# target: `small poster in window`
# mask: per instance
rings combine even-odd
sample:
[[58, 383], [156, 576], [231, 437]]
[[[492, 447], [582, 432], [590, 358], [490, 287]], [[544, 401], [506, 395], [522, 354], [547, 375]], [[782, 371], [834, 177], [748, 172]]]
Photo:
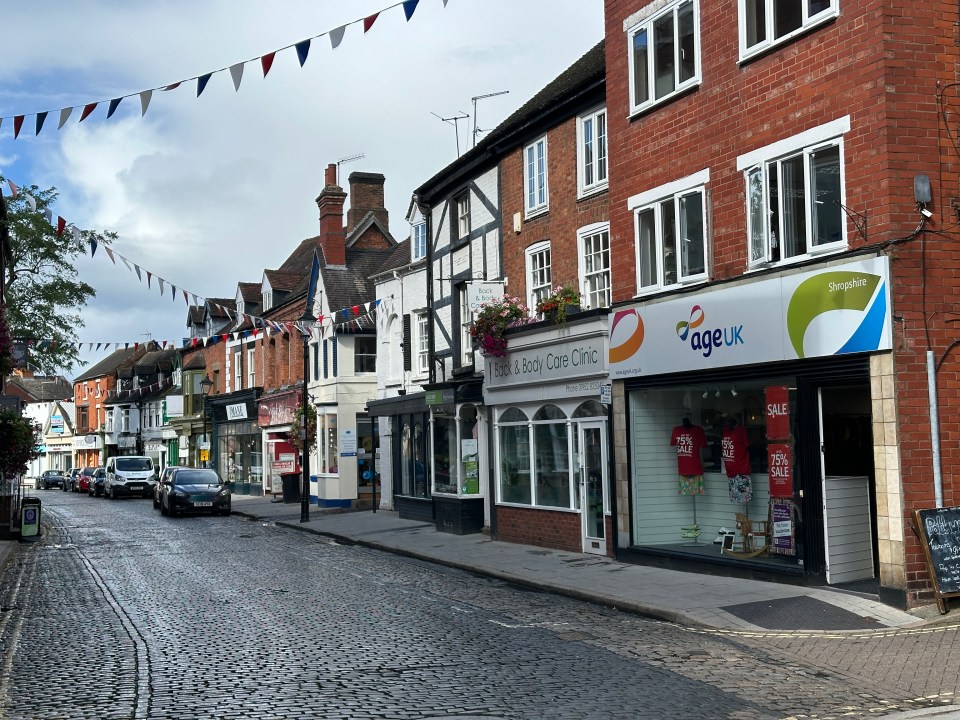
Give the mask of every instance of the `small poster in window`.
[[463, 462], [464, 472], [463, 494], [479, 494], [479, 463], [475, 460]]
[[773, 553], [787, 555], [796, 555], [795, 530], [795, 525], [793, 521], [793, 501], [789, 498], [771, 498], [772, 536], [772, 543], [769, 549]]
[[785, 497], [792, 498], [793, 494], [792, 463], [790, 446], [786, 444], [771, 444], [767, 445], [768, 455], [769, 492], [771, 497]]
[[478, 441], [475, 439], [461, 439], [461, 457], [464, 459], [478, 455]]
[[766, 423], [767, 440], [784, 440], [790, 437], [789, 396], [789, 389], [785, 386], [770, 386], [765, 388], [765, 395], [766, 405], [765, 409]]

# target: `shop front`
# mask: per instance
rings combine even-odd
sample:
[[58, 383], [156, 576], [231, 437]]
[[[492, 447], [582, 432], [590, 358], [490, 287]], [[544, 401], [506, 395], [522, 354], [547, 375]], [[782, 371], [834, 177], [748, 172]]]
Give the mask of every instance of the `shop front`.
[[258, 388], [228, 394], [218, 395], [207, 398], [207, 405], [213, 418], [213, 428], [212, 441], [213, 457], [211, 461], [223, 480], [228, 484], [232, 492], [239, 495], [264, 495], [263, 439], [257, 420]]
[[877, 491], [874, 458], [885, 454], [884, 437], [873, 438], [874, 412], [882, 412], [878, 390], [892, 375], [889, 270], [887, 258], [868, 258], [778, 274], [615, 311], [610, 324], [610, 375], [614, 383], [615, 423], [625, 432], [626, 452], [617, 458], [618, 487], [629, 502], [620, 508], [620, 556], [664, 565], [707, 564], [787, 576], [814, 576], [830, 584], [862, 583], [875, 588], [879, 577]]
[[288, 489], [287, 499], [292, 500], [292, 488], [297, 488], [299, 494], [300, 482], [298, 478], [302, 472], [299, 452], [290, 439], [289, 433], [302, 397], [300, 390], [292, 390], [262, 396], [259, 401], [258, 412], [258, 424], [263, 434], [262, 439], [266, 459], [265, 474], [265, 492], [277, 496], [282, 496], [285, 478]]
[[95, 467], [104, 465], [105, 461], [103, 453], [103, 442], [101, 436], [95, 432], [73, 436], [73, 463], [71, 467]]
[[381, 473], [383, 499], [380, 507], [391, 507], [398, 512], [400, 518], [434, 522], [433, 505], [430, 484], [428, 480], [427, 431], [430, 426], [425, 394], [421, 392], [414, 394], [367, 402], [368, 413], [378, 425], [379, 448], [382, 460]]
[[492, 411], [495, 501], [492, 530], [496, 539], [578, 552], [613, 555], [611, 504], [609, 489], [607, 338], [606, 316], [579, 319], [561, 328], [551, 324], [511, 336], [506, 357], [486, 357], [484, 399]]
[[431, 460], [428, 464], [435, 526], [438, 531], [461, 535], [481, 532], [489, 523], [489, 511], [486, 506], [487, 488], [481, 479], [488, 477], [486, 420], [482, 397], [482, 382], [472, 379], [466, 382], [434, 385], [424, 393], [429, 413], [429, 455]]

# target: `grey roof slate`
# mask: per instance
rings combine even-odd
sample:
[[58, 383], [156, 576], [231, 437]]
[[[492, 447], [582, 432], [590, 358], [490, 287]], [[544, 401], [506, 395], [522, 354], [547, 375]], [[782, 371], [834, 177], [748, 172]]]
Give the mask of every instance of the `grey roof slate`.
[[137, 348], [131, 347], [116, 350], [99, 362], [93, 365], [79, 375], [74, 379], [74, 383], [80, 382], [113, 374], [120, 367], [126, 363], [130, 363], [135, 356], [140, 354], [143, 346]]

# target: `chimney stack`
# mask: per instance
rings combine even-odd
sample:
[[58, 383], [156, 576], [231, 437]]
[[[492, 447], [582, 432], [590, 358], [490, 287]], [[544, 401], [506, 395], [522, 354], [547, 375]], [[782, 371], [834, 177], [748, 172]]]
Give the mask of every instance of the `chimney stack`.
[[334, 162], [327, 166], [325, 173], [325, 186], [316, 200], [319, 209], [320, 231], [318, 244], [327, 266], [335, 265], [346, 266], [345, 245], [346, 231], [343, 224], [343, 208], [347, 194], [337, 185], [337, 166]]
[[368, 213], [373, 212], [385, 229], [389, 231], [389, 221], [388, 212], [384, 206], [384, 187], [385, 179], [384, 175], [379, 173], [354, 172], [349, 175], [350, 193], [350, 208], [347, 221], [348, 232], [352, 232]]

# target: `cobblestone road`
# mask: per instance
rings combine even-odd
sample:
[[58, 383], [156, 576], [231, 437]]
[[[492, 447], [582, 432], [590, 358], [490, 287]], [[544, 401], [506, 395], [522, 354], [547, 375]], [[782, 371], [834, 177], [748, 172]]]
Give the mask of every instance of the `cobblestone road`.
[[871, 717], [954, 699], [960, 662], [956, 627], [859, 637], [777, 633], [743, 634], [694, 631], [503, 583], [242, 518], [166, 518], [153, 510], [148, 500], [109, 501], [55, 492], [43, 493], [44, 539], [22, 546], [0, 582], [0, 717], [14, 719], [85, 718], [426, 718], [478, 716], [504, 718], [757, 719]]

